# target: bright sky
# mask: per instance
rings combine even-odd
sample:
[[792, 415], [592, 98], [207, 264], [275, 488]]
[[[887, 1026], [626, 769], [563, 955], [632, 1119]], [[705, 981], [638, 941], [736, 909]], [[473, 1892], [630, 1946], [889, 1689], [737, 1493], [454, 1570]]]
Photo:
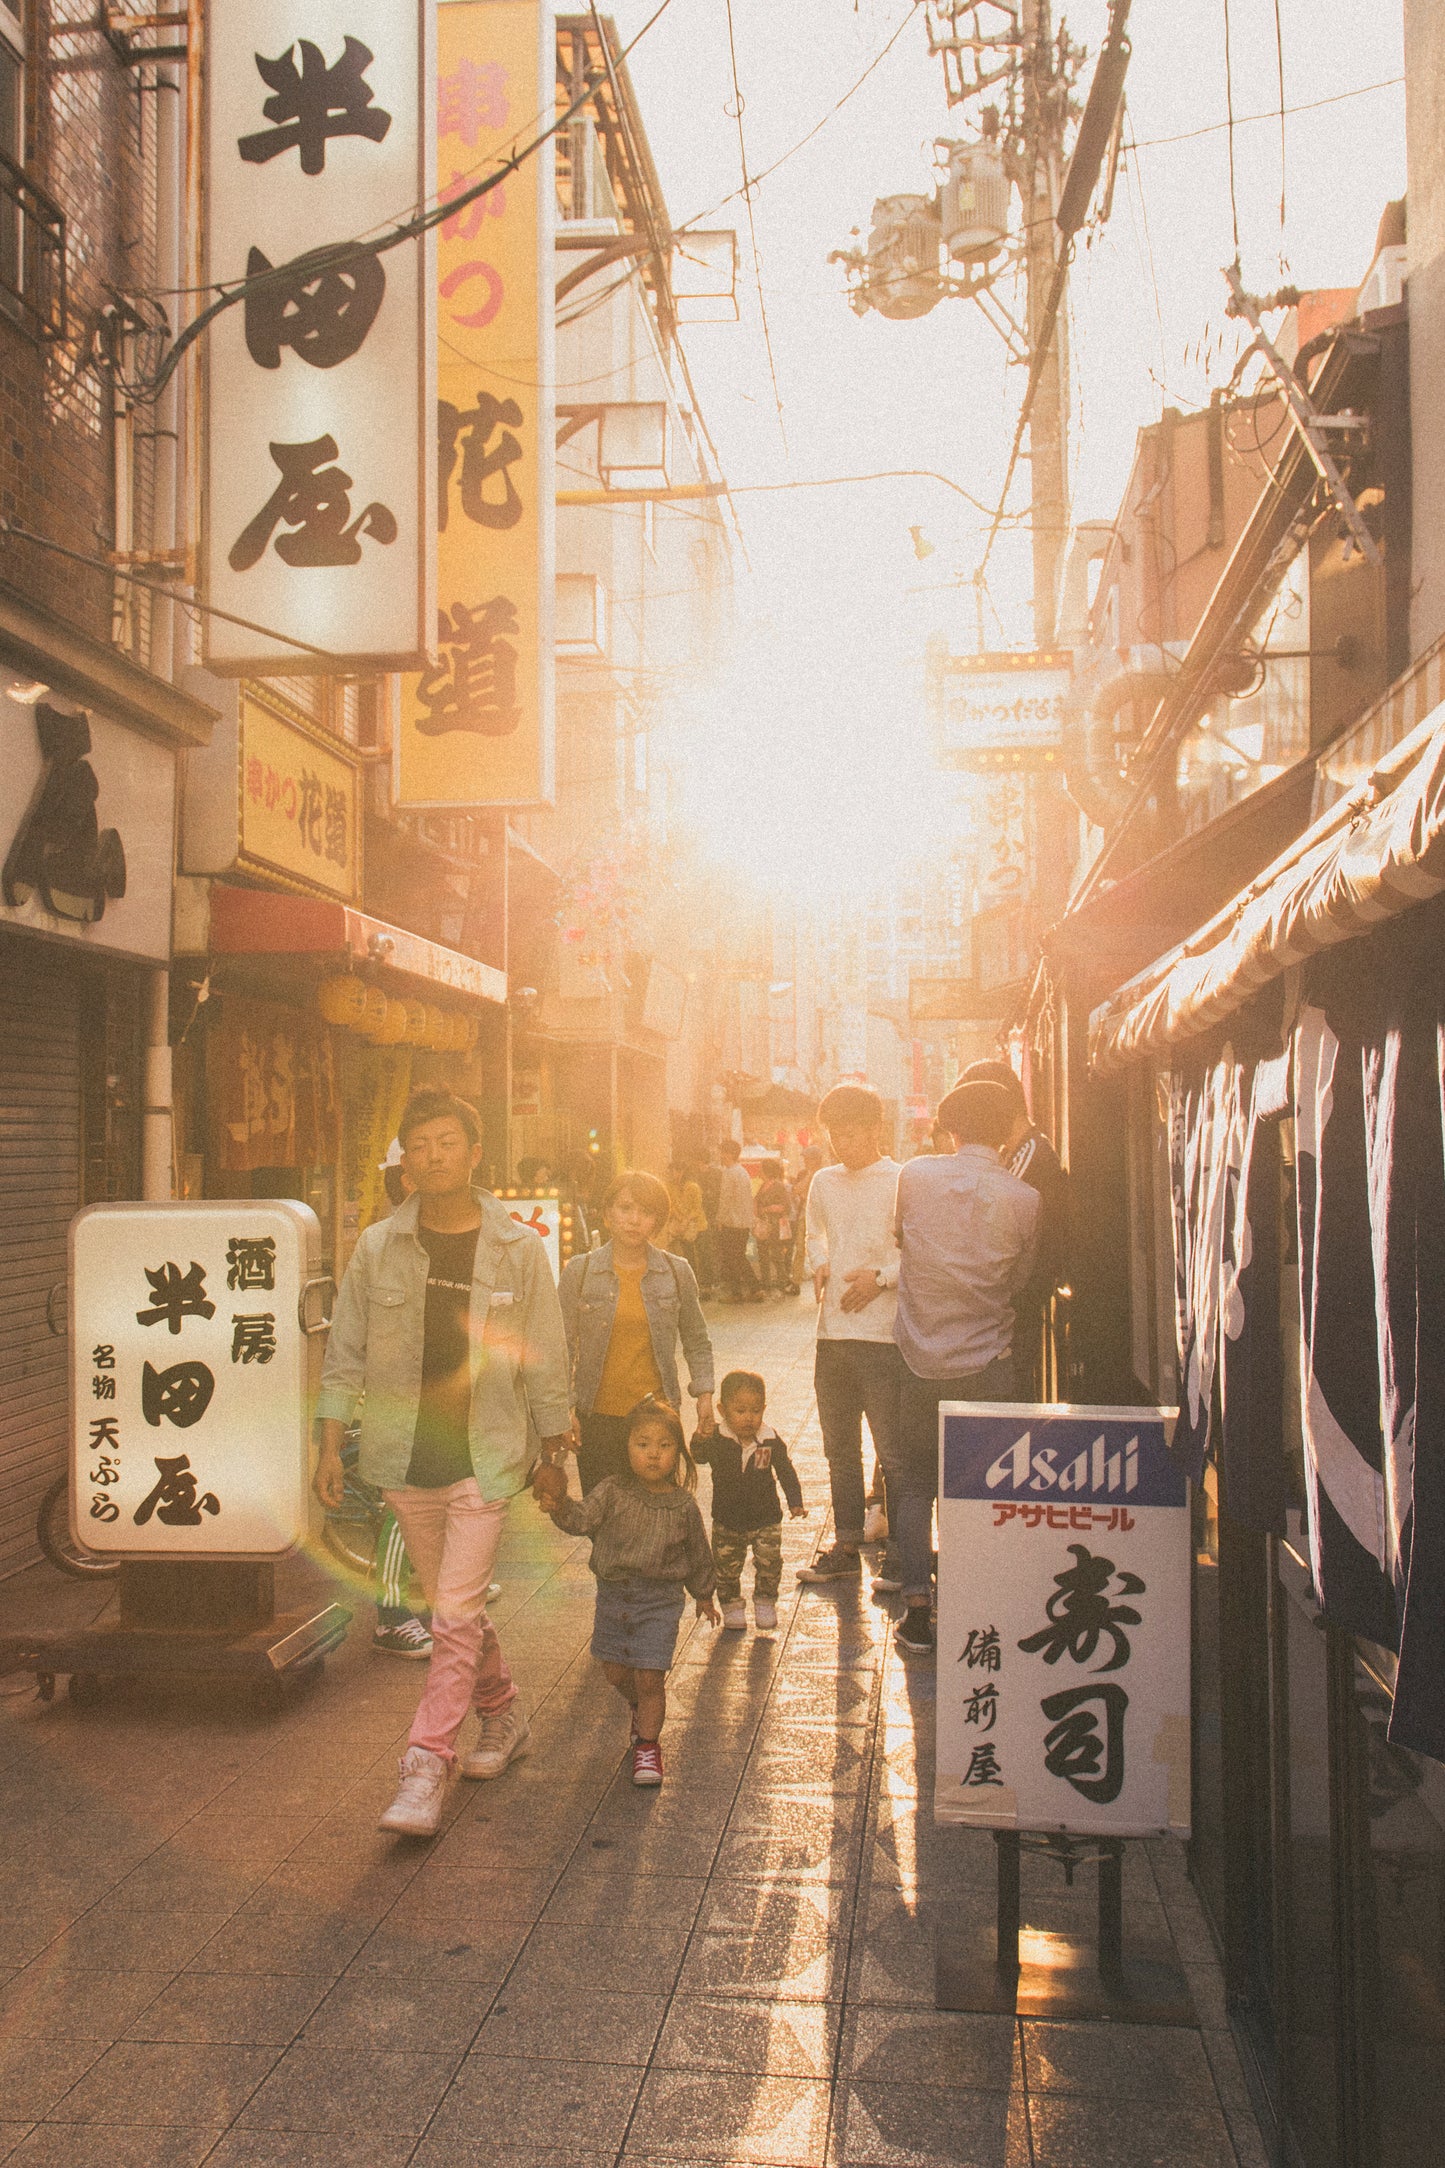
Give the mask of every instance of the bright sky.
[[[1023, 379], [973, 304], [951, 300], [909, 324], [855, 316], [830, 253], [867, 225], [875, 196], [931, 189], [933, 138], [966, 133], [973, 108], [948, 113], [940, 62], [927, 54], [923, 8], [900, 0], [731, 0], [748, 161], [756, 172], [786, 152], [851, 86], [907, 16], [914, 18], [856, 96], [753, 197], [762, 288], [783, 415], [775, 405], [742, 199], [706, 221], [739, 229], [741, 323], [692, 327], [683, 334], [704, 411], [732, 485], [916, 467], [940, 470], [986, 503], [998, 494]], [[754, 823], [759, 865], [797, 864], [798, 821], [810, 807], [829, 842], [801, 871], [875, 872], [958, 817], [930, 774], [920, 666], [928, 632], [942, 629], [959, 652], [974, 645], [973, 571], [984, 525], [963, 499], [934, 481], [914, 480], [736, 498], [753, 574], [740, 565], [738, 641], [729, 683], [706, 696], [711, 723], [692, 775], [702, 801], [712, 803], [726, 773], [774, 779], [781, 818]], [[1139, 143], [1213, 127], [1182, 142], [1137, 150], [1121, 176], [1110, 227], [1080, 251], [1071, 283], [1073, 517], [1110, 516], [1123, 489], [1137, 430], [1169, 403], [1190, 407], [1226, 378], [1243, 341], [1224, 315], [1221, 267], [1233, 258], [1223, 0], [1134, 0], [1128, 98], [1130, 135]], [[1403, 90], [1391, 86], [1287, 117], [1282, 172], [1274, 0], [1230, 0], [1236, 205], [1246, 284], [1355, 285], [1367, 268], [1381, 208], [1404, 189]], [[674, 0], [629, 62], [675, 225], [707, 211], [741, 179], [725, 0]], [[1287, 109], [1397, 79], [1403, 69], [1400, 6], [1388, 0], [1278, 0]], [[990, 568], [990, 645], [1030, 642], [1028, 543], [1023, 534], [999, 541]], [[1107, 18], [1106, 0], [1075, 0], [1066, 22], [1094, 56]], [[657, 0], [613, 0], [624, 40], [645, 21]], [[935, 551], [920, 563], [908, 535], [918, 524]], [[1026, 463], [1012, 502], [1027, 503]]]

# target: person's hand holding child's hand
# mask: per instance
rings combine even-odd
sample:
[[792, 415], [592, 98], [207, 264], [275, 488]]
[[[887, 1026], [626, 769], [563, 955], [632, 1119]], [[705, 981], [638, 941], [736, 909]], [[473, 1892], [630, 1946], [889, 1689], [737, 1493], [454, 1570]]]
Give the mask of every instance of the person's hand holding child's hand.
[[567, 1495], [567, 1481], [564, 1469], [553, 1462], [540, 1462], [534, 1470], [532, 1480], [533, 1496], [544, 1511], [550, 1512], [564, 1501]]

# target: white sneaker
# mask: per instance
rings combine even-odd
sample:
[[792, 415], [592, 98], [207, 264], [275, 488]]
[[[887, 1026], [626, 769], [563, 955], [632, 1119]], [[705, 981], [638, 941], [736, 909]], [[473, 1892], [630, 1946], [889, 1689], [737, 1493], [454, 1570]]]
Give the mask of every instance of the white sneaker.
[[725, 1630], [746, 1631], [747, 1615], [745, 1602], [739, 1598], [721, 1605], [722, 1625]]
[[527, 1753], [530, 1740], [529, 1722], [518, 1701], [514, 1701], [500, 1711], [481, 1716], [479, 1737], [476, 1746], [459, 1764], [462, 1777], [483, 1780], [499, 1777], [511, 1762]]
[[448, 1783], [448, 1767], [441, 1757], [423, 1748], [414, 1746], [408, 1749], [399, 1766], [401, 1782], [393, 1802], [381, 1817], [378, 1826], [383, 1831], [426, 1838], [435, 1834], [440, 1824]]
[[864, 1543], [869, 1544], [886, 1542], [889, 1537], [889, 1525], [884, 1507], [880, 1504], [871, 1504], [866, 1508], [863, 1536]]
[[756, 1626], [759, 1630], [770, 1631], [775, 1630], [778, 1624], [776, 1605], [772, 1600], [754, 1598], [754, 1617]]

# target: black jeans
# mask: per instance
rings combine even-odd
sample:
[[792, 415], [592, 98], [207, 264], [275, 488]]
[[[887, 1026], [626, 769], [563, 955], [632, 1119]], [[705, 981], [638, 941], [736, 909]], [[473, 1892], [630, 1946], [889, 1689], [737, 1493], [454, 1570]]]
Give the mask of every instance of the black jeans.
[[621, 1476], [627, 1473], [629, 1466], [627, 1450], [628, 1418], [601, 1414], [586, 1414], [579, 1417], [582, 1441], [577, 1457], [579, 1478], [584, 1496], [606, 1476]]
[[736, 1300], [759, 1291], [757, 1280], [747, 1256], [749, 1230], [745, 1228], [720, 1227], [715, 1230], [719, 1283], [730, 1291]]
[[933, 1543], [933, 1514], [938, 1485], [940, 1404], [947, 1401], [1013, 1401], [1016, 1393], [1012, 1352], [995, 1359], [979, 1371], [954, 1379], [921, 1378], [903, 1365], [896, 1470], [884, 1461], [889, 1487], [890, 1527], [900, 1553], [905, 1602], [926, 1603], [929, 1598]]
[[819, 1338], [815, 1359], [815, 1393], [828, 1468], [836, 1542], [855, 1548], [863, 1542], [866, 1502], [861, 1423], [866, 1415], [876, 1454], [886, 1474], [895, 1461], [904, 1363], [896, 1346], [890, 1341]]

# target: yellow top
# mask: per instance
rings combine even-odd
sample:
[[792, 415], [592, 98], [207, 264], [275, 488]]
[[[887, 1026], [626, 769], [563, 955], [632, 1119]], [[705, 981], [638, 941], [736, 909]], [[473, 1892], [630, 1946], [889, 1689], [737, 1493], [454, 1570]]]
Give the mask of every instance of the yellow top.
[[643, 1268], [617, 1271], [619, 1294], [603, 1372], [593, 1404], [593, 1413], [622, 1417], [650, 1393], [661, 1396], [662, 1382], [656, 1363], [642, 1291]]

